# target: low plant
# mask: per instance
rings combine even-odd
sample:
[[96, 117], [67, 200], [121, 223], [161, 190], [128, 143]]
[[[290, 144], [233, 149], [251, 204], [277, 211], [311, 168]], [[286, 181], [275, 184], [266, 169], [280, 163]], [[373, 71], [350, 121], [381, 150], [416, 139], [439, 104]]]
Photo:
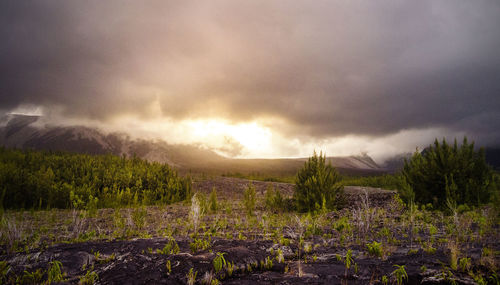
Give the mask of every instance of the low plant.
[[175, 239], [172, 238], [171, 237], [162, 250], [157, 250], [158, 253], [165, 255], [170, 255], [179, 253], [180, 249]]
[[96, 283], [98, 279], [98, 275], [94, 270], [93, 272], [94, 267], [92, 265], [92, 268], [88, 270], [87, 271], [85, 275], [80, 277], [79, 284], [82, 285], [91, 285]]
[[427, 267], [424, 265], [423, 264], [420, 268], [421, 273], [425, 273], [427, 271]]
[[166, 266], [167, 274], [170, 275], [172, 271], [171, 262], [172, 261], [168, 260], [166, 262]]
[[448, 243], [448, 248], [450, 252], [450, 266], [453, 270], [457, 270], [458, 263], [458, 259], [459, 251], [458, 244], [455, 242], [452, 241]]
[[271, 184], [267, 187], [265, 195], [265, 205], [268, 210], [276, 212], [284, 209], [285, 201], [279, 190], [274, 188]]
[[[25, 270], [23, 275], [20, 277], [16, 278], [16, 284], [41, 284], [43, 279], [44, 271], [41, 269], [37, 269], [36, 271], [30, 272], [26, 270]], [[7, 280], [2, 280], [3, 282]], [[0, 283], [5, 284], [1, 282], [0, 282]]]
[[187, 284], [190, 285], [194, 285], [196, 281], [197, 273], [198, 272], [193, 270], [195, 269], [191, 268], [190, 269], [187, 275], [186, 276], [187, 280]]
[[134, 224], [136, 229], [140, 231], [141, 230], [145, 227], [147, 212], [145, 207], [138, 207], [140, 208], [136, 208], [132, 211], [131, 216], [133, 223]]
[[353, 250], [349, 249], [346, 254], [344, 258], [343, 262], [345, 266], [345, 277], [347, 277], [347, 274], [351, 266], [354, 262], [354, 259], [352, 257], [352, 251]]
[[468, 272], [470, 270], [471, 266], [471, 258], [463, 257], [464, 258], [460, 258], [458, 262], [458, 266], [462, 272]]
[[62, 263], [59, 261], [55, 260], [55, 261], [50, 262], [49, 268], [47, 272], [48, 280], [47, 279], [48, 284], [54, 283], [56, 282], [60, 282], [64, 281], [64, 276], [62, 270]]
[[368, 249], [368, 253], [373, 256], [377, 257], [381, 257], [383, 256], [383, 252], [382, 247], [380, 242], [373, 241], [372, 243], [369, 243], [366, 245]]
[[395, 265], [393, 266], [397, 268], [392, 272], [393, 277], [394, 276], [395, 276], [397, 284], [400, 285], [402, 285], [404, 279], [408, 279], [408, 277], [407, 273], [405, 269], [405, 265]]
[[215, 272], [218, 273], [226, 266], [227, 266], [227, 263], [224, 257], [224, 253], [217, 252], [216, 255], [216, 256], [213, 261], [213, 264]]
[[243, 205], [247, 213], [247, 215], [252, 216], [255, 209], [256, 201], [256, 192], [255, 188], [252, 183], [249, 183], [243, 194]]
[[271, 270], [273, 266], [273, 264], [272, 257], [271, 259], [268, 255], [266, 259], [265, 258], [264, 268], [268, 270]]
[[3, 284], [6, 280], [7, 279], [7, 275], [9, 272], [11, 268], [6, 261], [0, 261], [0, 283]]
[[480, 260], [480, 264], [487, 267], [493, 271], [497, 270], [496, 269], [496, 263], [493, 250], [489, 248], [483, 248]]
[[280, 249], [278, 249], [277, 252], [276, 259], [278, 263], [280, 263], [284, 262], [284, 255], [282, 250]]
[[389, 284], [388, 283], [388, 277], [385, 275], [383, 275], [381, 279], [381, 283], [385, 285]]
[[226, 270], [226, 271], [228, 275], [228, 276], [232, 276], [233, 273], [235, 269], [235, 264], [232, 262], [227, 262], [226, 267], [225, 266]]
[[193, 242], [189, 244], [189, 246], [192, 252], [195, 253], [201, 250], [205, 250], [210, 248], [211, 244], [211, 237], [207, 238], [209, 239], [199, 239], [195, 238]]

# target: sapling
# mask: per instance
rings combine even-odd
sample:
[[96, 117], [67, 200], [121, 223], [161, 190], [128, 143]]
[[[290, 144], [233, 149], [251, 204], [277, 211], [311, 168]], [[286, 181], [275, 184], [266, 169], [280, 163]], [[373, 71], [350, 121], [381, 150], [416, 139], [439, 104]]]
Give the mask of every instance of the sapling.
[[224, 257], [224, 253], [217, 252], [216, 255], [216, 256], [213, 261], [213, 264], [215, 272], [218, 273], [226, 266], [227, 266], [227, 263]]
[[187, 280], [187, 284], [190, 285], [194, 285], [196, 281], [197, 271], [195, 271], [193, 270], [195, 269], [191, 268], [190, 269], [187, 275], [186, 274]]
[[167, 260], [166, 265], [167, 273], [169, 276], [172, 271], [171, 262], [170, 260]]
[[413, 243], [414, 227], [415, 217], [417, 209], [413, 199], [410, 199], [409, 204], [408, 214], [409, 214], [410, 229], [409, 233], [410, 245], [410, 250], [414, 249], [413, 248]]
[[345, 278], [347, 278], [347, 274], [351, 266], [354, 262], [353, 258], [352, 257], [352, 251], [353, 250], [349, 249], [346, 254], [344, 259], [345, 271]]
[[400, 285], [402, 285], [404, 279], [408, 279], [408, 277], [407, 273], [405, 269], [405, 265], [395, 265], [393, 266], [397, 268], [392, 272], [393, 277], [394, 276], [395, 276], [397, 284]]
[[227, 262], [227, 264], [225, 268], [226, 268], [226, 273], [227, 271], [228, 276], [232, 276], [233, 273], [235, 269], [235, 264], [232, 262]]
[[56, 260], [51, 262], [49, 268], [47, 272], [48, 279], [48, 283], [51, 284], [53, 282], [60, 282], [64, 281], [63, 277], [62, 268], [62, 263], [59, 261]]

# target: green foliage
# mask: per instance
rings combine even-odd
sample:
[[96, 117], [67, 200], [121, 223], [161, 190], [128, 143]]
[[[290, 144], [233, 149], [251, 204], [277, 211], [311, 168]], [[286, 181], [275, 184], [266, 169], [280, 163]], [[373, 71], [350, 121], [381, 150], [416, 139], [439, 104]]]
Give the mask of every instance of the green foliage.
[[0, 284], [3, 284], [7, 279], [7, 275], [11, 268], [6, 261], [0, 261]]
[[352, 257], [352, 251], [353, 250], [349, 249], [346, 254], [346, 255], [344, 259], [344, 263], [347, 270], [349, 270], [354, 261]]
[[171, 262], [170, 260], [167, 260], [166, 263], [167, 274], [171, 274], [172, 271]]
[[[223, 177], [232, 177], [250, 180], [262, 181], [267, 182], [295, 183], [295, 177], [292, 173], [296, 170], [288, 170], [284, 169], [283, 173], [278, 173], [274, 175], [255, 172], [248, 174], [244, 174], [237, 172], [227, 172], [222, 174]], [[276, 167], [276, 170], [283, 169], [283, 167]]]
[[43, 279], [44, 271], [40, 268], [35, 271], [31, 272], [25, 270], [23, 275], [19, 277], [16, 278], [16, 284], [41, 284]]
[[256, 192], [255, 188], [252, 183], [249, 183], [248, 187], [245, 189], [244, 194], [243, 201], [243, 205], [248, 215], [253, 215], [253, 211], [255, 210], [256, 200]]
[[198, 272], [193, 270], [195, 269], [191, 268], [190, 269], [187, 275], [186, 274], [187, 280], [187, 284], [190, 285], [194, 285], [196, 281], [197, 273]]
[[223, 268], [227, 266], [227, 263], [224, 257], [224, 253], [217, 252], [216, 255], [216, 256], [213, 261], [213, 263], [214, 269], [216, 273], [220, 272]]
[[152, 163], [136, 158], [129, 159], [111, 155], [93, 155], [27, 150], [10, 150], [0, 147], [0, 189], [2, 199], [0, 207], [32, 209], [60, 208], [86, 209], [93, 215], [98, 207], [108, 207], [131, 206], [136, 205], [141, 201], [146, 204], [166, 204], [181, 201], [191, 197], [191, 179], [181, 177], [166, 164]]
[[383, 252], [382, 247], [380, 242], [373, 241], [373, 242], [366, 245], [368, 249], [368, 253], [373, 256], [377, 257], [381, 257], [383, 256]]
[[353, 257], [352, 256], [352, 250], [350, 249], [348, 249], [344, 258], [341, 257], [343, 256], [337, 255], [336, 256], [336, 257], [338, 261], [342, 261], [344, 263], [345, 269], [344, 276], [347, 277], [348, 272], [352, 265], [354, 265], [357, 270], [357, 265], [354, 261]]
[[294, 197], [297, 205], [297, 210], [300, 212], [312, 212], [320, 210], [324, 202], [327, 209], [334, 209], [338, 207], [343, 197], [343, 186], [339, 184], [340, 177], [336, 169], [329, 164], [326, 164], [326, 158], [321, 152], [319, 156], [314, 152], [313, 156], [308, 159], [305, 163], [302, 169], [299, 170], [296, 177]]
[[233, 273], [236, 268], [234, 262], [227, 262], [227, 264], [225, 268], [226, 268], [226, 271], [229, 277], [231, 277]]
[[56, 282], [60, 282], [64, 281], [63, 277], [62, 268], [62, 263], [58, 261], [54, 261], [50, 262], [49, 268], [47, 272], [48, 278], [47, 282], [50, 284]]
[[99, 278], [97, 273], [94, 271], [94, 267], [92, 265], [92, 268], [86, 271], [86, 274], [80, 277], [79, 284], [84, 285], [89, 285], [96, 284]]
[[279, 211], [284, 209], [285, 207], [285, 201], [279, 190], [274, 188], [272, 185], [269, 185], [266, 190], [265, 197], [265, 204], [267, 209], [271, 211]]
[[217, 197], [216, 189], [217, 188], [213, 187], [209, 199], [209, 205], [210, 211], [214, 213], [217, 212], [218, 208]]
[[265, 260], [264, 267], [267, 270], [271, 270], [273, 267], [273, 262], [271, 257], [267, 256]]
[[400, 176], [396, 175], [384, 174], [385, 175], [367, 176], [363, 176], [359, 177], [355, 176], [343, 176], [342, 179], [341, 184], [345, 186], [361, 186], [381, 188], [391, 190], [396, 190], [400, 189], [401, 183]]
[[459, 267], [462, 272], [466, 272], [470, 270], [471, 266], [471, 258], [464, 257], [459, 259]]
[[195, 253], [201, 250], [205, 250], [211, 247], [211, 240], [210, 236], [208, 240], [203, 239], [199, 239], [195, 238], [193, 242], [189, 244], [190, 248], [193, 253]]
[[177, 254], [180, 252], [180, 249], [175, 239], [172, 238], [171, 237], [162, 250], [158, 250], [159, 253], [164, 255], [168, 255]]
[[415, 194], [415, 201], [422, 204], [432, 203], [435, 208], [443, 208], [447, 200], [450, 200], [457, 204], [481, 205], [488, 202], [491, 197], [491, 188], [492, 174], [490, 168], [485, 161], [484, 150], [474, 151], [474, 143], [469, 144], [466, 137], [464, 139], [462, 145], [458, 146], [456, 140], [453, 146], [449, 145], [443, 138], [442, 144], [436, 139], [433, 146], [431, 145], [421, 153], [417, 152], [410, 159], [406, 161], [402, 173]]
[[393, 277], [394, 275], [395, 277], [398, 285], [399, 285], [403, 284], [403, 280], [406, 279], [408, 280], [408, 276], [406, 271], [405, 269], [405, 265], [395, 265], [393, 266], [397, 268], [392, 272]]

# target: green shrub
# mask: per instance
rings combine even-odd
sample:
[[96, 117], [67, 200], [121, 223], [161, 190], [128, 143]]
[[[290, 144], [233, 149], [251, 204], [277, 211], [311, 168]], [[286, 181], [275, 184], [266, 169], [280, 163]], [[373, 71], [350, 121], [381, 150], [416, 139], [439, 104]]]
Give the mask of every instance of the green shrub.
[[47, 272], [48, 278], [47, 283], [48, 281], [48, 284], [60, 282], [64, 281], [63, 277], [64, 277], [62, 270], [62, 263], [56, 260], [51, 262], [49, 268]]
[[255, 188], [252, 183], [249, 183], [249, 184], [246, 190], [245, 188], [243, 200], [243, 205], [248, 215], [253, 215], [253, 212], [255, 208], [256, 202], [256, 193]]
[[216, 188], [214, 187], [213, 186], [212, 191], [209, 197], [209, 205], [210, 211], [214, 213], [217, 212], [218, 208], [217, 197]]
[[275, 211], [279, 211], [284, 209], [285, 207], [285, 201], [279, 190], [274, 188], [272, 185], [269, 185], [266, 191], [265, 198], [265, 205], [268, 210]]
[[373, 241], [373, 242], [366, 245], [368, 250], [368, 253], [373, 256], [377, 257], [381, 257], [383, 256], [383, 252], [382, 247], [380, 242]]
[[314, 152], [313, 156], [308, 159], [301, 170], [297, 173], [294, 197], [297, 205], [297, 210], [301, 212], [311, 212], [320, 210], [324, 206], [328, 209], [334, 209], [340, 206], [343, 196], [343, 186], [339, 184], [340, 180], [340, 177], [336, 169], [329, 164], [326, 164], [326, 158], [321, 152], [319, 156]]
[[94, 269], [92, 265], [92, 267], [91, 269], [86, 271], [86, 274], [80, 277], [79, 284], [84, 285], [89, 285], [96, 284], [99, 278], [97, 273], [94, 271], [92, 270]]
[[479, 205], [488, 202], [491, 196], [490, 184], [492, 180], [492, 174], [490, 168], [486, 163], [483, 148], [476, 152], [474, 149], [474, 143], [469, 144], [466, 137], [464, 139], [462, 145], [458, 146], [456, 140], [452, 147], [443, 139], [442, 144], [436, 139], [433, 146], [431, 145], [421, 153], [416, 151], [410, 160], [406, 160], [402, 173], [414, 192], [415, 201], [423, 204], [432, 203], [434, 207], [443, 209], [445, 207], [447, 200], [457, 204]]
[[216, 273], [220, 272], [223, 268], [227, 266], [226, 259], [225, 261], [224, 255], [225, 253], [216, 252], [216, 257], [214, 258], [213, 263], [214, 269]]
[[405, 265], [395, 265], [393, 266], [397, 268], [392, 272], [393, 277], [394, 275], [396, 279], [396, 283], [399, 285], [402, 285], [405, 278], [406, 279], [408, 280], [408, 276], [407, 273], [405, 269]]
[[16, 209], [23, 208], [43, 209], [48, 208], [63, 208], [86, 209], [93, 216], [97, 207], [114, 207], [136, 205], [140, 201], [147, 204], [167, 204], [185, 200], [191, 198], [191, 181], [190, 177], [182, 178], [174, 170], [167, 165], [154, 162], [149, 162], [135, 157], [130, 159], [112, 155], [93, 155], [43, 151], [25, 150], [12, 150], [0, 147], [0, 200], [2, 204], [0, 208], [4, 207]]

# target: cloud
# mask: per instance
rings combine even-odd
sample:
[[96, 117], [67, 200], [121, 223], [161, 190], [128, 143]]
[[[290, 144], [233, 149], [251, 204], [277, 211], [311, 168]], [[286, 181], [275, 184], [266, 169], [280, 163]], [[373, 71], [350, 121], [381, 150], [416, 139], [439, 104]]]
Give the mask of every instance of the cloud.
[[3, 1], [0, 5], [0, 109], [9, 110], [24, 105], [35, 105], [64, 117], [106, 123], [119, 117], [130, 116], [147, 121], [159, 117], [175, 121], [220, 118], [236, 124], [258, 120], [287, 138], [313, 141], [352, 136], [373, 138], [390, 136], [409, 129], [444, 129], [451, 133], [462, 132], [491, 143], [500, 142], [496, 131], [500, 125], [500, 33], [500, 4], [496, 1], [388, 1], [208, 1], [95, 1], [78, 2], [58, 1]]

